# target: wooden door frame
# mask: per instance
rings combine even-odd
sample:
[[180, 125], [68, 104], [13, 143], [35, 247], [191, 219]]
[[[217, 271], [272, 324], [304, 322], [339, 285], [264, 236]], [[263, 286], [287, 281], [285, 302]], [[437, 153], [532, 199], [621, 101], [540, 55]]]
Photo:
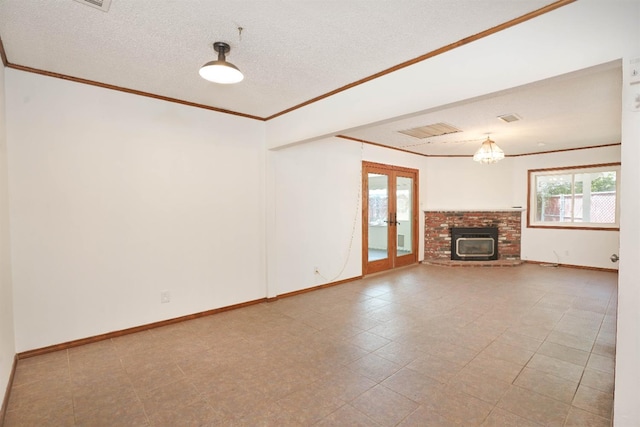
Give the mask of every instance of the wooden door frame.
[[[371, 169], [378, 169], [383, 170], [389, 173], [391, 177], [390, 188], [391, 193], [391, 185], [395, 192], [395, 184], [396, 173], [414, 175], [412, 194], [412, 254], [414, 258], [412, 262], [402, 264], [409, 265], [418, 261], [418, 219], [419, 215], [418, 208], [419, 170], [405, 167], [372, 162], [362, 161], [362, 198], [363, 202], [362, 207], [362, 272], [363, 276], [371, 272], [367, 272], [368, 264], [368, 229], [369, 225], [368, 216], [368, 207], [369, 203], [368, 190], [368, 174]], [[394, 238], [389, 240], [388, 250], [391, 258], [395, 260], [397, 243], [395, 235]], [[398, 234], [395, 227], [388, 227], [394, 230], [394, 234]], [[395, 193], [393, 197], [389, 196], [389, 198], [395, 200]], [[397, 266], [391, 265], [390, 270]], [[389, 229], [387, 233], [392, 233]]]

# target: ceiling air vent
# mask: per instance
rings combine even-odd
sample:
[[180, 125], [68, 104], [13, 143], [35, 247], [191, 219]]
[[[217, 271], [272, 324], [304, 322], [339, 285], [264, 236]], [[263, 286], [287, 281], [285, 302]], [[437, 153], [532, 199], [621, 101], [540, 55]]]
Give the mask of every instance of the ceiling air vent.
[[437, 123], [431, 125], [423, 126], [405, 130], [397, 131], [400, 133], [417, 138], [421, 139], [449, 134], [454, 133], [461, 132], [461, 130], [455, 127], [445, 123]]
[[509, 123], [521, 120], [521, 118], [516, 114], [507, 114], [496, 117], [504, 122]]
[[106, 12], [110, 9], [111, 0], [74, 0], [78, 2]]

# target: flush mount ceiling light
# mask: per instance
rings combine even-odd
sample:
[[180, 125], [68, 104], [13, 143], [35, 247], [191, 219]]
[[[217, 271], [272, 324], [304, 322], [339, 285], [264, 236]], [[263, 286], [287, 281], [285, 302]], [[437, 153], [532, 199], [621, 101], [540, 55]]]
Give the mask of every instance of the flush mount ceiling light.
[[505, 157], [503, 150], [498, 147], [497, 144], [488, 137], [484, 142], [483, 142], [481, 146], [476, 152], [473, 157], [474, 161], [485, 164], [495, 163]]
[[222, 84], [230, 84], [237, 83], [243, 80], [244, 77], [240, 70], [234, 65], [226, 61], [225, 55], [231, 50], [229, 44], [222, 42], [215, 42], [213, 45], [215, 51], [218, 52], [218, 59], [207, 63], [202, 66], [199, 71], [200, 76], [205, 79], [212, 82]]

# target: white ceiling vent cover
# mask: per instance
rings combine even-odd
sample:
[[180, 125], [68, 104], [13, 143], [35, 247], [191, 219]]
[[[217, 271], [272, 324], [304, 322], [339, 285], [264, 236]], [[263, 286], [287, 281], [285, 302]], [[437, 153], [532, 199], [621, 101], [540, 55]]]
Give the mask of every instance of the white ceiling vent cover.
[[502, 120], [504, 122], [509, 123], [521, 120], [520, 116], [516, 115], [518, 114], [507, 114], [499, 116], [498, 115], [498, 119]]
[[400, 133], [417, 138], [421, 139], [449, 134], [454, 133], [461, 132], [461, 130], [451, 125], [442, 122], [440, 123], [418, 127], [410, 129], [398, 131]]
[[74, 0], [78, 2], [106, 12], [110, 9], [111, 0]]

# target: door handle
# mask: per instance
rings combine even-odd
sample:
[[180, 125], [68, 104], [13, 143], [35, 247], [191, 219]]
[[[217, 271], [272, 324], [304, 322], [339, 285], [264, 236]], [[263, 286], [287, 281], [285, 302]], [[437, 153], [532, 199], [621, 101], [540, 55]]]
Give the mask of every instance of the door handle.
[[395, 213], [390, 213], [390, 217], [388, 223], [391, 225], [399, 225], [399, 222], [397, 222], [397, 214]]
[[611, 262], [616, 263], [614, 262], [618, 262], [620, 258], [619, 257], [617, 254], [612, 254], [610, 258]]

